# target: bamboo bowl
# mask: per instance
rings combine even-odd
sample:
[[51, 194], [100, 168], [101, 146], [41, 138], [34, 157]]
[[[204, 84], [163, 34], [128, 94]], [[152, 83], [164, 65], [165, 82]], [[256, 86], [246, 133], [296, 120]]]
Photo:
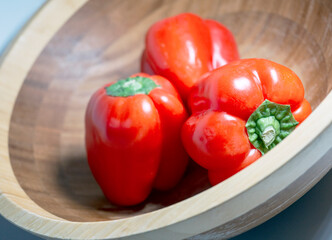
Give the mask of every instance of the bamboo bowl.
[[[88, 2], [67, 0], [48, 2], [27, 26], [3, 61], [0, 70], [0, 155], [0, 213], [10, 221], [27, 230], [42, 237], [54, 239], [220, 239], [235, 236], [267, 220], [287, 207], [299, 198], [320, 180], [331, 169], [332, 105], [332, 40], [332, 2], [328, 0], [305, 1], [225, 0], [194, 1], [184, 0], [177, 1], [139, 0], [134, 1], [102, 0]], [[104, 197], [88, 169], [84, 146], [83, 116], [88, 99], [97, 88], [107, 82], [125, 77], [139, 70], [139, 60], [143, 47], [144, 35], [148, 27], [157, 20], [182, 12], [195, 12], [203, 17], [219, 20], [232, 30], [239, 45], [241, 57], [263, 57], [283, 64], [294, 70], [303, 81], [306, 91], [306, 96], [315, 111], [285, 140], [262, 158], [244, 170], [214, 187], [209, 186], [205, 170], [192, 163], [183, 180], [177, 188], [167, 193], [154, 192], [146, 202], [135, 207], [121, 208], [110, 204]]]

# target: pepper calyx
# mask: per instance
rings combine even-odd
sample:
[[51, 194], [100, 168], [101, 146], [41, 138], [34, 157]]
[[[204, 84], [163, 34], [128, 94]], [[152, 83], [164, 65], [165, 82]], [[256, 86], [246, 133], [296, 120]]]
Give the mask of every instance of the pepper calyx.
[[246, 124], [247, 131], [249, 138], [249, 140], [255, 148], [259, 150], [263, 154], [265, 154], [279, 143], [293, 131], [298, 123], [294, 118], [289, 105], [284, 105], [275, 103], [268, 100], [265, 100], [251, 115], [248, 120]]
[[148, 94], [155, 88], [160, 87], [151, 79], [146, 77], [136, 76], [134, 77], [130, 77], [126, 79], [117, 81], [117, 82], [107, 87], [105, 87], [106, 91], [107, 96], [120, 97], [124, 97], [133, 96], [139, 94]]

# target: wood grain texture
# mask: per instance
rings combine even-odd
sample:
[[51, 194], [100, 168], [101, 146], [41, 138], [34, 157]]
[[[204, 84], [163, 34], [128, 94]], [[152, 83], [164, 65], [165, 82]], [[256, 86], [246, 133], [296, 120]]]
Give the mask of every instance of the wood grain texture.
[[[66, 239], [114, 239], [122, 236], [128, 239], [219, 239], [234, 236], [263, 222], [284, 209], [308, 191], [332, 166], [331, 156], [332, 114], [332, 78], [331, 74], [332, 58], [332, 6], [328, 0], [315, 1], [211, 0], [204, 1], [118, 0], [93, 0], [81, 7], [86, 1], [52, 1], [46, 5], [18, 40], [0, 67], [0, 124], [1, 128], [0, 145], [1, 162], [0, 199], [0, 213], [20, 226], [44, 237]], [[216, 19], [232, 30], [239, 45], [241, 58], [262, 57], [284, 64], [294, 70], [302, 78], [306, 91], [306, 97], [316, 110], [304, 123], [277, 147], [258, 161], [235, 176], [212, 188], [207, 181], [206, 171], [192, 163], [183, 180], [177, 188], [167, 193], [155, 192], [144, 203], [134, 207], [122, 208], [110, 204], [101, 193], [88, 168], [84, 146], [84, 113], [87, 102], [92, 93], [103, 84], [121, 79], [139, 71], [139, 60], [143, 47], [145, 33], [150, 25], [160, 19], [180, 13], [193, 12], [205, 18]]]

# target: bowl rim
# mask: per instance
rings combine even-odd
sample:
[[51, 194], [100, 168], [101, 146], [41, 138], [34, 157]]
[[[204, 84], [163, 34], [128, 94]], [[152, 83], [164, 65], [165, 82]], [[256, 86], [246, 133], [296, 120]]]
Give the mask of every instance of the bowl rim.
[[[0, 67], [0, 95], [3, 99], [0, 103], [0, 123], [1, 127], [0, 142], [0, 167], [2, 175], [0, 182], [0, 213], [11, 222], [37, 235], [56, 238], [91, 239], [108, 239], [135, 235], [156, 230], [167, 231], [180, 231], [176, 224], [180, 223], [184, 226], [191, 221], [196, 221], [194, 217], [211, 214], [212, 210], [228, 203], [233, 199], [243, 197], [252, 190], [257, 191], [255, 187], [264, 180], [270, 178], [286, 165], [290, 165], [291, 161], [297, 158], [299, 151], [308, 147], [319, 138], [326, 139], [326, 135], [332, 136], [331, 129], [332, 113], [329, 108], [332, 104], [332, 92], [330, 92], [315, 110], [294, 132], [275, 148], [256, 162], [237, 174], [221, 183], [194, 196], [177, 203], [155, 211], [136, 216], [115, 220], [91, 222], [74, 222], [63, 219], [48, 212], [33, 202], [20, 186], [11, 167], [8, 149], [8, 139], [10, 120], [17, 94], [29, 70], [47, 43], [69, 18], [85, 4], [88, 0], [72, 1], [48, 1], [33, 18], [19, 36], [12, 47], [3, 60]], [[249, 209], [241, 209], [228, 214], [223, 220], [233, 219]], [[331, 144], [326, 142], [321, 151], [317, 157], [316, 162], [331, 148]], [[312, 165], [307, 165], [293, 179], [287, 178], [292, 181]], [[254, 204], [258, 205], [264, 200], [258, 200]], [[295, 144], [296, 139], [301, 139], [301, 143]], [[277, 151], [281, 148], [287, 149], [287, 151]], [[25, 54], [25, 58], [20, 57], [23, 51]], [[296, 166], [290, 166], [293, 171]], [[28, 50], [25, 46], [32, 46]], [[323, 113], [326, 118], [321, 118]]]

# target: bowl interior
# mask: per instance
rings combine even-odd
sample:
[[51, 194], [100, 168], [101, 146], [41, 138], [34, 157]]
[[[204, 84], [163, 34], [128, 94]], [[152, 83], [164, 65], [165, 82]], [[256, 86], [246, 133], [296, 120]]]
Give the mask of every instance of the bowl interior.
[[110, 1], [102, 0], [89, 2], [69, 20], [47, 45], [29, 72], [18, 95], [10, 123], [9, 144], [10, 161], [18, 182], [31, 199], [43, 208], [57, 216], [72, 221], [93, 221], [119, 219], [156, 210], [186, 199], [210, 187], [205, 170], [192, 163], [180, 184], [170, 192], [153, 192], [146, 202], [134, 207], [119, 207], [111, 204], [106, 200], [90, 172], [86, 159], [84, 144], [84, 114], [86, 105], [92, 93], [101, 86], [111, 81], [122, 79], [139, 71], [139, 61], [144, 44], [144, 37], [148, 27], [157, 20], [183, 12], [193, 12], [203, 17], [218, 20], [232, 31], [238, 43], [241, 58], [257, 57], [269, 59], [288, 66], [300, 76], [306, 90], [306, 97], [315, 109], [330, 91], [332, 86], [331, 67], [331, 25], [328, 21], [331, 7], [327, 1], [265, 1], [261, 0], [241, 1], [180, 1], [137, 0], [134, 5], [131, 1], [116, 0]]

